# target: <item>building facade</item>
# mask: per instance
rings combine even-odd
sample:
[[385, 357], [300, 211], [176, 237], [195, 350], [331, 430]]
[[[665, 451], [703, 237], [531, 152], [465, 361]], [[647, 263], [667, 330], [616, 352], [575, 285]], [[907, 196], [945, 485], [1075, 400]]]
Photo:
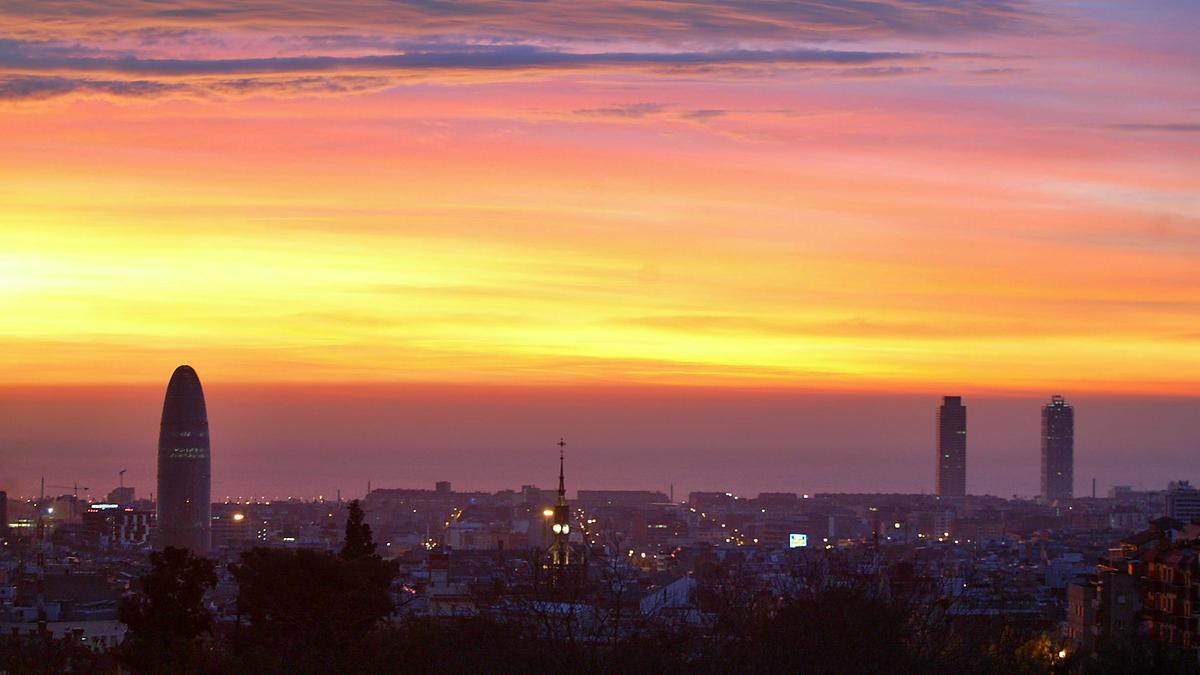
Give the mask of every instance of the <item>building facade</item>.
[[95, 503], [90, 505], [82, 515], [82, 523], [87, 542], [91, 546], [101, 549], [139, 547], [146, 545], [151, 541], [154, 523], [154, 513], [147, 511], [140, 511], [130, 507], [123, 507], [115, 503]]
[[1200, 491], [1190, 485], [1188, 480], [1169, 482], [1166, 498], [1166, 515], [1186, 523], [1200, 520]]
[[1121, 539], [1120, 548], [1111, 549], [1096, 568], [1096, 573], [1073, 583], [1068, 589], [1068, 616], [1063, 628], [1074, 649], [1087, 653], [1136, 640], [1146, 640], [1186, 652], [1193, 658], [1200, 657], [1200, 572], [1200, 524], [1185, 525], [1176, 520], [1164, 517], [1150, 522], [1149, 529]]
[[1066, 637], [1070, 640], [1073, 650], [1081, 650], [1090, 653], [1107, 646], [1114, 646], [1128, 643], [1133, 639], [1139, 629], [1141, 606], [1137, 583], [1137, 578], [1122, 571], [1101, 566], [1097, 573], [1069, 584], [1067, 588], [1068, 612], [1066, 627]]
[[967, 442], [966, 419], [967, 412], [960, 396], [945, 396], [937, 411], [937, 464], [936, 487], [937, 494], [943, 496], [966, 496], [966, 446]]
[[1041, 495], [1046, 502], [1072, 499], [1073, 494], [1074, 426], [1074, 410], [1061, 395], [1054, 395], [1049, 403], [1042, 407], [1041, 434]]
[[173, 547], [190, 549], [200, 555], [207, 555], [211, 547], [211, 502], [210, 495], [211, 473], [210, 442], [205, 402], [200, 380], [192, 367], [184, 365], [177, 368], [171, 377], [164, 400], [158, 450], [157, 511], [155, 544], [157, 548]]
[[1153, 640], [1197, 653], [1200, 647], [1200, 544], [1194, 541], [1161, 547], [1145, 557], [1145, 588], [1144, 617], [1146, 634]]

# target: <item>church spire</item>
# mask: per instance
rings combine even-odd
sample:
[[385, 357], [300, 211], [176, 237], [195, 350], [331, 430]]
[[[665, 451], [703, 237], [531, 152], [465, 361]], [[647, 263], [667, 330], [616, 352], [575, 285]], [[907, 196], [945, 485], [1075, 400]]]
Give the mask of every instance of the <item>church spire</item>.
[[573, 547], [569, 540], [572, 534], [571, 517], [571, 508], [567, 500], [565, 485], [565, 440], [561, 437], [557, 443], [559, 450], [559, 482], [556, 502], [553, 508], [546, 511], [546, 516], [551, 517], [550, 530], [552, 536], [542, 568], [548, 572], [547, 582], [551, 586], [557, 586], [565, 582], [568, 577], [577, 581], [586, 560], [586, 553], [580, 555]]
[[560, 470], [558, 492], [558, 505], [566, 505], [566, 496], [564, 476], [564, 451], [566, 443], [564, 439], [562, 437], [557, 444], [560, 449]]

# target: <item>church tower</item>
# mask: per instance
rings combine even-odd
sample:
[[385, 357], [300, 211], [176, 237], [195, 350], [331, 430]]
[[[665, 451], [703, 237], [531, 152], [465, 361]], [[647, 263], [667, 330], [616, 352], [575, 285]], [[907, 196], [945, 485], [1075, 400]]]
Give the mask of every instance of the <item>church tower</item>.
[[543, 566], [546, 573], [546, 579], [552, 586], [558, 586], [578, 575], [584, 563], [584, 556], [578, 553], [569, 541], [572, 530], [570, 508], [566, 498], [564, 464], [565, 441], [561, 439], [558, 443], [560, 451], [560, 469], [557, 499], [553, 509], [551, 530], [552, 538]]
[[564, 457], [565, 441], [561, 438], [558, 444], [560, 451], [560, 468], [559, 481], [556, 504], [553, 508], [553, 523], [551, 527], [553, 539], [548, 551], [549, 563], [553, 568], [560, 568], [571, 564], [573, 556], [569, 541], [569, 536], [571, 531], [569, 506], [566, 499], [564, 471]]

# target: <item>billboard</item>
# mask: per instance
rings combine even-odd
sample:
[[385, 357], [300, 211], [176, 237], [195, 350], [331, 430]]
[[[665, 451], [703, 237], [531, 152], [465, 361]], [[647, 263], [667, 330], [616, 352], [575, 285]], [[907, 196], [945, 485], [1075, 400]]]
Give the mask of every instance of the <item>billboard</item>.
[[788, 538], [789, 548], [794, 548], [807, 547], [808, 543], [808, 538], [807, 534], [801, 533], [791, 533]]

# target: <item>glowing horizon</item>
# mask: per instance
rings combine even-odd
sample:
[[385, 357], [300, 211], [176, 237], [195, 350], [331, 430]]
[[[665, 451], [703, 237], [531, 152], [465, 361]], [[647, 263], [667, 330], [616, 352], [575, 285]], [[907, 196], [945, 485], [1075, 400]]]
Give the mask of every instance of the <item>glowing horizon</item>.
[[834, 12], [822, 3], [540, 3], [537, 13], [520, 3], [258, 3], [235, 10], [204, 2], [173, 7], [129, 0], [88, 7], [86, 0], [64, 0], [36, 7], [0, 9], [0, 124], [6, 144], [0, 179], [0, 376], [5, 387], [163, 383], [176, 364], [193, 364], [207, 383], [404, 383], [805, 388], [870, 391], [1075, 392], [1200, 395], [1200, 97], [1195, 85], [1200, 52], [1187, 38], [1197, 12], [1167, 1], [1146, 12], [1081, 2], [1052, 9], [1001, 0], [960, 5], [881, 0]]

